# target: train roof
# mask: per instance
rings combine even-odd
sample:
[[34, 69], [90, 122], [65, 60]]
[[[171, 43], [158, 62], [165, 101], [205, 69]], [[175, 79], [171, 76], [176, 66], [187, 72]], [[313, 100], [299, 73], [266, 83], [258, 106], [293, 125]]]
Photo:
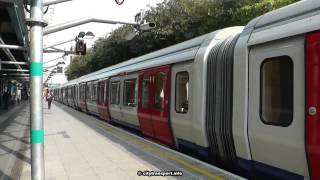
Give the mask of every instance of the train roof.
[[[104, 73], [112, 71], [122, 67], [124, 67], [135, 64], [144, 62], [152, 59], [159, 58], [172, 55], [172, 54], [183, 51], [189, 51], [193, 49], [198, 49], [202, 43], [208, 35], [208, 34], [180, 43], [172, 46], [170, 46], [160, 50], [143, 55], [139, 57], [133, 58], [127, 61], [122, 62], [106, 68], [104, 68], [95, 72], [85, 75], [79, 78], [79, 80], [84, 81], [90, 81], [91, 77]], [[188, 58], [192, 59], [192, 55]]]
[[75, 79], [70, 81], [69, 81], [62, 85], [63, 86], [68, 86], [72, 85], [77, 84], [78, 80], [79, 79]]
[[191, 60], [195, 60], [194, 59], [198, 50], [203, 44], [204, 42], [209, 41], [213, 39], [218, 39], [225, 38], [231, 34], [240, 33], [244, 27], [238, 26], [215, 31], [211, 33], [203, 35], [199, 37], [168, 47], [151, 53], [135, 58], [129, 60], [103, 69], [84, 76], [80, 77], [78, 82], [84, 82], [101, 79], [107, 77], [113, 76], [123, 72], [127, 72], [128, 73], [148, 68], [153, 67], [180, 62]]
[[259, 28], [280, 22], [283, 23], [290, 20], [300, 16], [318, 11], [320, 8], [320, 1], [318, 0], [303, 0], [298, 2], [278, 9], [267, 13], [261, 16], [261, 17], [254, 28]]
[[288, 37], [320, 29], [319, 28], [320, 12], [320, 0], [303, 0], [298, 2], [275, 10], [256, 18], [249, 22], [245, 28], [247, 33], [252, 33], [252, 34], [248, 42], [249, 46]]

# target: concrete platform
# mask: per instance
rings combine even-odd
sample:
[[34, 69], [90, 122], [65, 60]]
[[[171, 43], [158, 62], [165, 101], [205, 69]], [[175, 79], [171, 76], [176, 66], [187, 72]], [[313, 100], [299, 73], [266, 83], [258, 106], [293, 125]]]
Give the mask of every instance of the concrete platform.
[[[80, 112], [58, 103], [54, 103], [50, 111], [44, 106], [45, 142], [45, 172], [47, 180], [83, 180], [136, 179], [183, 179], [187, 180], [192, 179], [243, 179], [234, 175], [182, 154], [149, 141], [116, 127], [110, 125], [92, 116]], [[7, 153], [7, 157], [11, 157], [12, 165], [0, 169], [4, 176], [2, 177], [0, 172], [0, 179], [14, 179], [31, 180], [30, 149], [28, 132], [29, 124], [29, 110], [26, 104], [16, 115], [16, 120], [9, 122], [14, 122], [9, 129], [3, 130], [1, 136], [19, 144], [3, 147], [7, 143], [0, 138], [0, 164], [2, 164], [1, 153]], [[176, 171], [183, 174], [182, 176], [156, 176], [150, 177], [140, 175], [148, 173], [152, 171], [162, 173], [169, 171]], [[5, 135], [10, 129], [10, 133], [19, 132], [20, 134]]]
[[4, 180], [19, 179], [22, 168], [23, 163], [29, 164], [31, 159], [27, 156], [25, 156], [26, 151], [30, 148], [29, 143], [29, 109], [28, 102], [23, 102], [20, 104], [18, 104], [8, 110], [1, 110], [0, 113], [0, 180]]

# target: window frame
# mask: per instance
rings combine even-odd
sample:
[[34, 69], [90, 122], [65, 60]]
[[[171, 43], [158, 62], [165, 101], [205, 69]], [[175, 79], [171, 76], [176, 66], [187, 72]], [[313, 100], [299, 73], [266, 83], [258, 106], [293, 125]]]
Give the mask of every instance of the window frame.
[[[151, 100], [150, 102], [151, 95], [150, 97], [151, 89], [152, 75], [150, 74], [143, 74], [142, 77], [143, 75], [141, 82], [141, 90], [137, 90], [140, 91], [141, 91], [141, 108], [146, 110], [147, 109], [151, 108], [149, 107]], [[148, 83], [149, 81], [148, 89], [147, 104], [147, 106], [144, 106], [144, 101], [143, 97], [144, 99], [143, 91], [144, 87], [143, 84], [146, 76], [147, 78], [148, 76]]]
[[[121, 96], [120, 98], [121, 90], [121, 84], [120, 80], [114, 80], [116, 81], [112, 81], [110, 82], [109, 95], [109, 104], [112, 105], [119, 105], [121, 104], [120, 100], [121, 102]], [[117, 96], [118, 94], [117, 99], [118, 103], [112, 103], [111, 99], [112, 99], [111, 97], [112, 93], [112, 89], [111, 91], [112, 85], [113, 83], [117, 83], [119, 87], [119, 92], [117, 92]]]
[[187, 112], [183, 112], [177, 111], [176, 106], [177, 108], [176, 104], [177, 106], [176, 96], [177, 98], [177, 77], [179, 73], [185, 73], [185, 71], [188, 75], [188, 80], [189, 84], [188, 87], [190, 91], [190, 75], [189, 75], [190, 73], [186, 70], [184, 71], [182, 71], [176, 72], [175, 81], [175, 96], [174, 101], [175, 101], [174, 105], [175, 104], [174, 108], [176, 113], [181, 114], [187, 114], [189, 111], [189, 96], [188, 99], [188, 108]]
[[103, 80], [100, 80], [98, 83], [98, 94], [97, 101], [99, 105], [102, 105], [104, 102], [103, 103], [104, 95], [105, 84]]
[[[264, 59], [261, 63], [260, 66], [260, 75], [259, 96], [259, 115], [261, 122], [267, 125], [275, 126], [280, 127], [288, 127], [292, 124], [294, 117], [294, 62], [292, 58], [288, 55], [282, 55], [278, 56], [270, 57]], [[273, 61], [277, 61], [276, 57], [277, 58], [285, 58], [283, 57], [288, 58], [289, 62], [290, 60], [292, 71], [292, 107], [291, 120], [289, 121], [285, 124], [269, 122], [264, 119], [262, 113], [262, 85], [263, 87], [262, 72], [263, 66], [266, 62]], [[278, 61], [280, 61], [279, 59]], [[283, 59], [282, 61], [284, 61]]]
[[97, 102], [97, 96], [98, 96], [97, 92], [98, 88], [98, 84], [97, 81], [93, 81], [92, 84], [92, 97], [91, 101], [93, 102]]
[[86, 94], [85, 93], [86, 99], [87, 103], [89, 101], [91, 101], [91, 86], [90, 82], [86, 82], [85, 84], [85, 88]]
[[84, 95], [83, 96], [84, 93], [82, 84], [81, 83], [79, 88], [80, 90], [80, 100], [82, 100]]
[[[123, 95], [122, 101], [122, 105], [126, 107], [136, 108], [137, 106], [137, 85], [138, 79], [136, 78], [127, 78], [129, 79], [124, 79], [123, 82], [123, 90], [122, 97]], [[125, 84], [126, 86], [126, 81], [131, 81], [133, 80], [135, 81], [134, 92], [135, 105], [133, 106], [129, 106], [125, 104], [125, 91], [126, 90], [125, 86], [126, 88]]]
[[[152, 96], [153, 100], [152, 109], [154, 109], [156, 111], [160, 112], [164, 112], [165, 108], [165, 99], [164, 96], [161, 102], [161, 108], [157, 108], [155, 105], [156, 99], [156, 78], [157, 74], [161, 74], [163, 75], [163, 79], [165, 79], [166, 75], [166, 73], [162, 71], [157, 71], [159, 72], [155, 72], [152, 76], [153, 76], [153, 98]], [[162, 88], [163, 88], [162, 90], [165, 97], [166, 84], [164, 83], [162, 83]], [[162, 93], [158, 94], [161, 95], [161, 94]]]

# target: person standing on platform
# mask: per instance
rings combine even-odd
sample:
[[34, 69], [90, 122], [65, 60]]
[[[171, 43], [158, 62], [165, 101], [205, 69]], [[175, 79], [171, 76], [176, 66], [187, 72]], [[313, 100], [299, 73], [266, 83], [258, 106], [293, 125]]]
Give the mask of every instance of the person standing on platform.
[[53, 94], [51, 90], [47, 95], [47, 99], [46, 97], [48, 104], [48, 109], [52, 108], [51, 107], [51, 105], [53, 98]]

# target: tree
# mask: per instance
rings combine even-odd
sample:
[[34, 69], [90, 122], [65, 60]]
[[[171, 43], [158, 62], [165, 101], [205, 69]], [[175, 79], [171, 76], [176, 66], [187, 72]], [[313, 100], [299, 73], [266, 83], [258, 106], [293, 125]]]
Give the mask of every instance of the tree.
[[142, 55], [190, 39], [213, 31], [219, 29], [231, 26], [245, 25], [252, 19], [272, 10], [279, 8], [298, 1], [299, 0], [239, 0], [230, 2], [226, 2], [217, 0], [166, 0], [147, 11], [144, 19], [150, 22], [156, 22], [157, 28], [148, 32], [144, 32], [129, 42], [123, 38], [134, 29], [130, 26], [124, 25], [113, 31], [109, 37], [98, 39], [92, 49], [88, 51], [87, 55], [80, 57], [76, 57], [67, 69], [66, 74], [69, 80], [79, 77], [83, 75]]

